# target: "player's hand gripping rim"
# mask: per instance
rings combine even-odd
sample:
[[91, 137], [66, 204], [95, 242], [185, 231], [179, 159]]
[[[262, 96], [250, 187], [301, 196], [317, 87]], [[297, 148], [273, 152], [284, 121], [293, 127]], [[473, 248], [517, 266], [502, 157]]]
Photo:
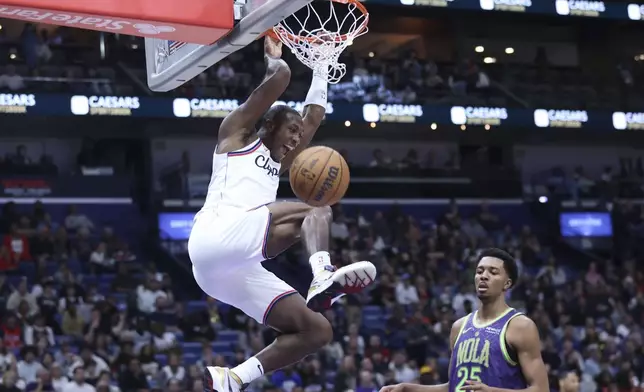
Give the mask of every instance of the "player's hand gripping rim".
[[283, 45], [281, 41], [273, 39], [271, 36], [267, 35], [266, 34], [264, 44], [264, 50], [266, 55], [272, 58], [277, 59], [281, 58], [282, 54], [282, 47]]

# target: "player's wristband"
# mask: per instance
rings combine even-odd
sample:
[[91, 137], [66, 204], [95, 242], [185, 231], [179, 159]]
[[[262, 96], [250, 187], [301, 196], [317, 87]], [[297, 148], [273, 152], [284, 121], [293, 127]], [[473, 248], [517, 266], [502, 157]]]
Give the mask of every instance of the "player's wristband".
[[325, 77], [321, 74], [326, 71], [315, 70], [314, 72], [310, 88], [306, 97], [304, 104], [305, 108], [307, 105], [314, 104], [326, 108], [327, 104], [327, 96], [328, 84]]

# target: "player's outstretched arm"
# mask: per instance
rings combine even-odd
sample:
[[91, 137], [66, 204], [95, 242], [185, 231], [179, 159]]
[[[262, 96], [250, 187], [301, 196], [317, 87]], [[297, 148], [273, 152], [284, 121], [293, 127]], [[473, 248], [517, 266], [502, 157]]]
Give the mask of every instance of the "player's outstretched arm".
[[[383, 387], [379, 392], [449, 392], [449, 382], [446, 383], [435, 385], [423, 385], [404, 383]], [[453, 323], [450, 333], [450, 347], [453, 356], [453, 350], [460, 331], [467, 317], [464, 317]], [[450, 359], [449, 375], [451, 376], [452, 369], [451, 368], [451, 357]]]
[[262, 82], [250, 95], [246, 101], [224, 119], [220, 127], [219, 134], [220, 145], [224, 139], [237, 135], [243, 136], [248, 134], [248, 131], [253, 129], [257, 123], [265, 113], [283, 93], [289, 85], [291, 73], [290, 69], [286, 62], [281, 59], [282, 51], [282, 43], [266, 35], [264, 43], [265, 56], [264, 56], [267, 68], [265, 77]]
[[325, 75], [322, 74], [329, 71], [319, 69], [314, 71], [310, 88], [305, 101], [305, 106], [302, 114], [304, 127], [301, 139], [297, 147], [288, 153], [282, 160], [280, 174], [288, 170], [294, 160], [301, 151], [307, 148], [321, 124], [325, 116], [327, 103], [327, 92], [328, 86]]

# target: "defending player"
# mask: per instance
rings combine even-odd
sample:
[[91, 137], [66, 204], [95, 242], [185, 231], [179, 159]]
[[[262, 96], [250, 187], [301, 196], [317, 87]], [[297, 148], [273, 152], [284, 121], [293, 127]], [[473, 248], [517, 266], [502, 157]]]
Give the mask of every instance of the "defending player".
[[464, 391], [497, 392], [519, 391], [530, 392], [549, 392], [547, 372], [541, 356], [540, 340], [537, 328], [532, 320], [506, 305], [504, 293], [513, 286], [518, 279], [516, 262], [508, 253], [499, 249], [493, 248], [483, 251], [480, 256], [476, 271], [475, 280], [476, 291], [480, 302], [478, 310], [456, 321], [451, 328], [450, 341], [452, 351], [449, 370], [449, 380], [446, 384], [428, 386], [409, 384], [401, 384], [383, 387], [380, 392], [460, 392]]
[[[327, 102], [327, 83], [323, 74], [327, 69], [316, 69], [305, 102], [304, 116], [286, 105], [272, 106], [289, 85], [290, 69], [281, 58], [283, 44], [266, 37], [264, 46], [267, 71], [263, 81], [243, 104], [225, 118], [220, 126], [217, 146], [213, 155], [213, 172], [204, 206], [196, 216], [188, 246], [195, 280], [206, 294], [238, 308], [254, 319], [283, 333], [268, 347], [234, 369], [208, 367], [204, 373], [204, 384], [207, 391], [235, 392], [263, 374], [289, 365], [316, 351], [331, 341], [333, 334], [330, 324], [318, 311], [328, 308], [339, 296], [359, 291], [374, 281], [376, 270], [371, 262], [358, 262], [337, 270], [332, 267], [329, 254], [330, 208], [313, 208], [300, 202], [275, 202], [280, 174], [287, 170], [299, 152], [307, 146], [323, 120]], [[301, 239], [310, 257], [313, 279], [306, 301], [290, 286], [262, 267], [262, 262], [278, 255]], [[261, 119], [261, 127], [257, 132], [254, 127]]]

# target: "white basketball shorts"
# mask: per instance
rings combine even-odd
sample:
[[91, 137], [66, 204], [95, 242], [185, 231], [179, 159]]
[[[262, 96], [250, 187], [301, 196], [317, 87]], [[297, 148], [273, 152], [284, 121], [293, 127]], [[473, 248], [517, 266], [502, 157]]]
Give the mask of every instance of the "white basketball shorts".
[[207, 295], [237, 308], [264, 325], [269, 312], [276, 302], [289, 295], [297, 293], [292, 287], [264, 268], [260, 263], [268, 258], [266, 254], [266, 243], [270, 221], [270, 212], [266, 206], [248, 211], [233, 207], [219, 206], [202, 210], [197, 214], [188, 243], [188, 250], [193, 266], [193, 272], [196, 282]]

